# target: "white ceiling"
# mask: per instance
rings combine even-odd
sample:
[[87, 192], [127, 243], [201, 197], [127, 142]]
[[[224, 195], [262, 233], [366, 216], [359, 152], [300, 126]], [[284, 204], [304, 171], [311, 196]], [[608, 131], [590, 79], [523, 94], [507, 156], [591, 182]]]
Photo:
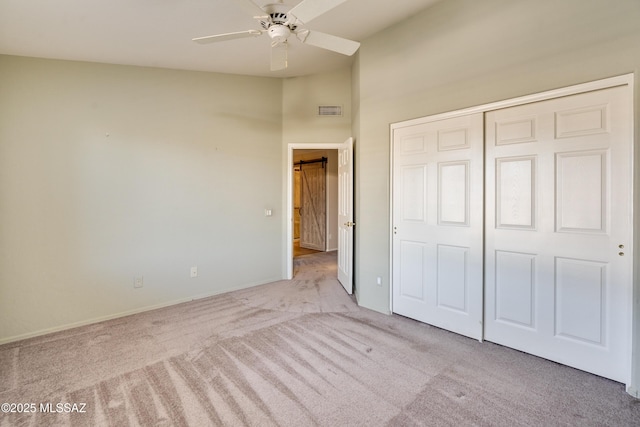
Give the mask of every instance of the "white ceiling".
[[[269, 71], [270, 55], [269, 39], [267, 35], [200, 46], [190, 40], [195, 37], [260, 28], [258, 23], [239, 3], [247, 0], [0, 0], [0, 54], [62, 59], [263, 76], [287, 77], [311, 74], [332, 70], [350, 64], [352, 58], [294, 41], [290, 42], [288, 70], [276, 72]], [[309, 30], [316, 30], [359, 41], [429, 6], [439, 0], [350, 0], [305, 25]], [[254, 0], [260, 6], [277, 0]], [[284, 0], [285, 4], [293, 6], [301, 0]]]

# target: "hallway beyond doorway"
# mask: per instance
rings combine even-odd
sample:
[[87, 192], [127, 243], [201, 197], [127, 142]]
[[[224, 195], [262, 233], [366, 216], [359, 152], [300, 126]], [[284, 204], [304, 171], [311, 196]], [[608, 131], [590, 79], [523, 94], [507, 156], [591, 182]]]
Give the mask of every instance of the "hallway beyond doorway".
[[299, 256], [321, 253], [323, 251], [319, 251], [311, 249], [301, 247], [299, 239], [294, 239], [293, 246], [293, 254], [294, 258], [298, 257]]

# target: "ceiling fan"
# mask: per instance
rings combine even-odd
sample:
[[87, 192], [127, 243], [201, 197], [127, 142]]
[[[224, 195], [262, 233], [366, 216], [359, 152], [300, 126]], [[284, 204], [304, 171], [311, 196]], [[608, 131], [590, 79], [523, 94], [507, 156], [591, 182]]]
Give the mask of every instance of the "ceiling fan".
[[287, 69], [287, 51], [289, 37], [293, 34], [303, 43], [329, 50], [351, 57], [358, 49], [361, 43], [355, 41], [300, 27], [348, 0], [304, 0], [292, 8], [282, 3], [268, 4], [260, 7], [251, 0], [237, 0], [239, 4], [258, 19], [262, 28], [257, 30], [251, 30], [200, 37], [191, 39], [195, 42], [205, 44], [241, 38], [256, 37], [266, 33], [271, 39], [271, 71]]

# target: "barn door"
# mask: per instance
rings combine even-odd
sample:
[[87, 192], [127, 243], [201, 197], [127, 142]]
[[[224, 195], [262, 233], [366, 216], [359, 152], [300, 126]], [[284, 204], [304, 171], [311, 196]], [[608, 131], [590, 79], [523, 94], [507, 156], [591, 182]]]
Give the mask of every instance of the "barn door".
[[326, 193], [325, 186], [326, 182], [325, 165], [324, 161], [310, 163], [304, 163], [300, 165], [301, 191], [300, 226], [300, 246], [304, 248], [325, 251], [326, 212]]
[[476, 114], [431, 122], [395, 129], [393, 136], [393, 261], [393, 289], [392, 304], [393, 312], [477, 339], [482, 339], [483, 281], [483, 115]]
[[631, 113], [625, 86], [591, 92], [493, 111], [486, 114], [486, 300], [485, 339], [622, 382], [628, 381], [630, 361], [631, 287], [632, 238], [631, 209], [632, 158]]
[[301, 205], [301, 188], [300, 167], [296, 165], [293, 170], [293, 225], [293, 239], [300, 239], [300, 227], [301, 217], [300, 213]]

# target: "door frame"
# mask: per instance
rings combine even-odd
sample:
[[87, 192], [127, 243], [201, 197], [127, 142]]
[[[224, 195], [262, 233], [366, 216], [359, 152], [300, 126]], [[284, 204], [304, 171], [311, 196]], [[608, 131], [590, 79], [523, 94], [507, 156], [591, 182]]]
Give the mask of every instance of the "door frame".
[[628, 296], [629, 312], [631, 316], [631, 322], [628, 333], [628, 339], [631, 355], [626, 391], [634, 397], [640, 397], [640, 374], [634, 373], [634, 369], [640, 370], [640, 337], [634, 340], [634, 328], [640, 328], [640, 321], [633, 319], [640, 314], [634, 312], [633, 296], [640, 293], [640, 285], [635, 285], [639, 278], [640, 273], [634, 271], [634, 265], [638, 265], [640, 254], [635, 251], [635, 242], [640, 231], [636, 229], [635, 212], [635, 207], [638, 202], [635, 195], [638, 164], [634, 161], [636, 156], [635, 143], [636, 139], [634, 118], [637, 113], [634, 108], [635, 89], [634, 84], [634, 72], [622, 75], [603, 79], [532, 94], [462, 109], [394, 123], [390, 124], [390, 142], [389, 146], [390, 168], [389, 229], [389, 312], [393, 314], [393, 237], [394, 163], [394, 131], [400, 128], [477, 113], [486, 113], [490, 111], [510, 107], [593, 91], [621, 86], [628, 86], [630, 95], [628, 100], [632, 113], [632, 117], [630, 125], [632, 138], [631, 157], [632, 166], [631, 199], [632, 213], [631, 223], [633, 238], [630, 250], [633, 255], [631, 277], [632, 282]]
[[338, 150], [343, 147], [344, 143], [289, 143], [287, 147], [287, 166], [286, 201], [285, 227], [286, 231], [285, 236], [285, 250], [284, 275], [285, 279], [290, 280], [293, 278], [293, 249], [292, 245], [293, 239], [293, 169], [293, 151], [299, 149]]

